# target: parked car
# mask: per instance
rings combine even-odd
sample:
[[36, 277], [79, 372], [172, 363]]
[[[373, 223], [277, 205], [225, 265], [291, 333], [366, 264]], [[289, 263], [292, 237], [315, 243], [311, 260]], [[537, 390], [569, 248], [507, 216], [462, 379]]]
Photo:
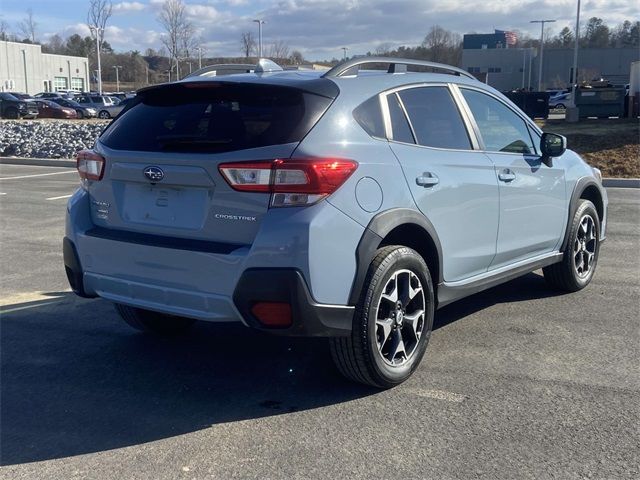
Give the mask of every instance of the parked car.
[[40, 118], [74, 119], [78, 117], [75, 109], [62, 106], [50, 100], [42, 99], [36, 99], [35, 103], [38, 109]]
[[117, 116], [124, 107], [121, 107], [113, 104], [113, 100], [107, 96], [103, 95], [84, 94], [77, 97], [76, 101], [82, 105], [93, 108], [98, 112], [97, 114], [98, 118], [107, 119]]
[[20, 99], [8, 92], [0, 92], [0, 117], [3, 118], [13, 119], [26, 118], [36, 118], [38, 115], [38, 107], [32, 102]]
[[33, 97], [37, 99], [43, 99], [62, 98], [67, 98], [69, 97], [65, 94], [60, 92], [41, 92], [39, 93], [34, 95]]
[[35, 99], [30, 95], [25, 93], [15, 92], [11, 92], [12, 95], [17, 98], [21, 100], [29, 101]]
[[[437, 308], [541, 268], [550, 287], [570, 293], [585, 288], [593, 278], [607, 223], [607, 197], [599, 172], [566, 147], [566, 138], [542, 130], [503, 95], [459, 68], [428, 62], [390, 58], [366, 57], [347, 61], [326, 72], [285, 72], [272, 62], [261, 60], [254, 73], [211, 77], [193, 77], [140, 90], [136, 101], [101, 133], [93, 149], [78, 153], [77, 162], [81, 186], [68, 202], [63, 254], [69, 284], [79, 296], [110, 299], [125, 322], [137, 329], [163, 335], [183, 333], [197, 320], [216, 322], [232, 321], [279, 335], [329, 337], [331, 353], [339, 371], [352, 380], [383, 388], [397, 386], [416, 370], [427, 348]], [[371, 63], [389, 65], [388, 70], [360, 72], [360, 68]], [[413, 66], [433, 70], [425, 73], [407, 72]], [[241, 349], [234, 361], [243, 361]]]
[[571, 101], [572, 95], [571, 93], [562, 93], [549, 98], [549, 108], [552, 109], [562, 110], [566, 109], [567, 105], [569, 105]]
[[86, 118], [95, 118], [97, 115], [97, 110], [92, 107], [84, 106], [75, 101], [62, 98], [54, 98], [50, 100], [64, 107], [73, 108], [76, 112], [78, 119]]

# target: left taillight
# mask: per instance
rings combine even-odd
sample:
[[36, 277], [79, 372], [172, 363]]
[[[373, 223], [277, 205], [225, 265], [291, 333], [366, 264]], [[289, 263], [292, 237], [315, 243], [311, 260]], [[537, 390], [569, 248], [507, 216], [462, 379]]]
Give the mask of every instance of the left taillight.
[[97, 181], [101, 180], [103, 177], [105, 165], [105, 158], [92, 150], [83, 150], [78, 152], [76, 158], [77, 164], [77, 168], [80, 178], [88, 180]]
[[308, 159], [278, 159], [266, 161], [225, 163], [219, 166], [219, 170], [227, 182], [233, 189], [238, 191], [271, 193], [271, 207], [277, 207], [310, 205], [331, 194], [341, 186], [357, 168], [358, 164], [354, 160], [330, 158], [310, 158]]

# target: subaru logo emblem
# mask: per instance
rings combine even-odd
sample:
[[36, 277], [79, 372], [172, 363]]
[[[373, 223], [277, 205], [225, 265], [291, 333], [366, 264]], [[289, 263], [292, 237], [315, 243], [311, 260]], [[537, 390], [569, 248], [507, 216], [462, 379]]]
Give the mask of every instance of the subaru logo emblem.
[[156, 166], [149, 166], [144, 169], [143, 172], [145, 176], [146, 177], [152, 182], [156, 182], [161, 181], [164, 177], [164, 173], [162, 169]]

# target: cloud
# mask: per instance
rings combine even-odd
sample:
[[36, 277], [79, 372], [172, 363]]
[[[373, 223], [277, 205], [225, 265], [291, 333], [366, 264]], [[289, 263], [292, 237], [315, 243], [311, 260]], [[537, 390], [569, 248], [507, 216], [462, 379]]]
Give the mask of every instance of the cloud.
[[146, 7], [144, 4], [136, 1], [132, 2], [124, 1], [125, 2], [120, 2], [113, 5], [113, 9], [114, 13], [121, 13], [136, 12], [144, 10]]

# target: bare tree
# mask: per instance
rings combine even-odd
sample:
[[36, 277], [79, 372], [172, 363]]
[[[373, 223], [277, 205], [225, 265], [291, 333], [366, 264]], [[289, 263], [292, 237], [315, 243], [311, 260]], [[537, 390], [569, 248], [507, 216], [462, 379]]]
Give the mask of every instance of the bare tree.
[[98, 41], [101, 46], [104, 41], [104, 34], [107, 22], [111, 16], [113, 6], [111, 0], [89, 0], [89, 10], [87, 16], [87, 24], [90, 28], [92, 37], [95, 41], [96, 35], [98, 35]]
[[455, 65], [458, 64], [458, 59], [461, 41], [460, 35], [445, 29], [438, 25], [432, 27], [422, 43], [422, 47], [428, 51], [430, 59], [437, 62], [447, 63]]
[[281, 40], [277, 40], [270, 46], [270, 57], [274, 59], [287, 59], [289, 56], [289, 46], [285, 41]]
[[393, 45], [390, 43], [381, 43], [383, 44], [378, 45], [375, 50], [374, 52], [376, 56], [387, 56], [393, 49]]
[[303, 63], [304, 63], [304, 58], [301, 52], [297, 50], [294, 50], [291, 54], [289, 58], [290, 62], [294, 65], [299, 65]]
[[8, 29], [8, 24], [2, 19], [0, 19], [0, 40], [4, 41], [8, 40], [9, 36]]
[[251, 32], [243, 32], [241, 39], [242, 51], [247, 59], [249, 58], [255, 50], [256, 42]]
[[27, 17], [18, 23], [18, 29], [25, 39], [29, 39], [32, 43], [36, 43], [36, 32], [37, 22], [35, 22], [32, 9], [30, 7], [27, 11]]
[[193, 26], [188, 20], [186, 16], [186, 8], [183, 0], [165, 0], [159, 13], [158, 20], [166, 32], [161, 38], [162, 43], [168, 50], [171, 62], [176, 69], [176, 77], [179, 78], [179, 60], [182, 53], [186, 53], [194, 47], [193, 40], [195, 31]]

